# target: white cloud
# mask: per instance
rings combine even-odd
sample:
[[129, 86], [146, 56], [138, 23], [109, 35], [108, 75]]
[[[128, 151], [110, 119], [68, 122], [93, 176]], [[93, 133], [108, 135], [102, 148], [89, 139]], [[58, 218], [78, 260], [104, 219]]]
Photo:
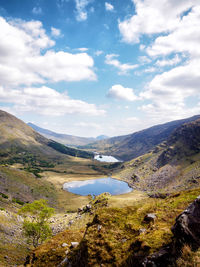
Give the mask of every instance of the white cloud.
[[135, 10], [136, 14], [129, 18], [119, 23], [119, 29], [122, 35], [124, 41], [130, 43], [138, 43], [140, 38], [142, 34], [149, 34], [147, 35], [158, 33], [156, 34], [165, 32], [166, 33], [175, 29], [177, 24], [179, 24], [181, 20], [181, 16], [188, 10], [198, 3], [196, 0], [181, 0], [183, 1], [165, 0], [161, 1], [155, 0], [132, 0], [135, 5]]
[[166, 35], [157, 37], [156, 39], [151, 46], [147, 48], [147, 53], [151, 56], [170, 55], [168, 54], [180, 52], [181, 53], [188, 53], [194, 57], [200, 56], [199, 48], [198, 50], [197, 47], [198, 47], [200, 40], [200, 34], [199, 30], [200, 26], [200, 5], [197, 5], [192, 8], [190, 13], [183, 17], [181, 21], [176, 25], [175, 29]]
[[36, 15], [38, 15], [42, 14], [42, 8], [40, 7], [35, 7], [32, 9], [32, 13]]
[[31, 21], [27, 22], [19, 20], [14, 20], [7, 22], [4, 18], [0, 17], [0, 28], [1, 26], [0, 37], [1, 41], [0, 46], [0, 79], [1, 85], [8, 87], [11, 86], [27, 85], [29, 86], [36, 83], [43, 84], [48, 80], [53, 82], [64, 81], [96, 80], [96, 76], [93, 70], [94, 63], [92, 58], [86, 53], [73, 54], [61, 51], [56, 52], [47, 49], [55, 45], [55, 42], [47, 36], [40, 21]]
[[114, 10], [114, 6], [111, 4], [107, 2], [105, 2], [105, 7], [106, 11], [113, 11]]
[[149, 67], [145, 69], [144, 68], [144, 73], [152, 73], [158, 71], [155, 67]]
[[113, 85], [109, 90], [107, 94], [107, 96], [112, 98], [120, 100], [133, 101], [138, 100], [138, 98], [134, 93], [133, 89], [131, 88], [126, 88], [121, 85], [117, 84], [118, 85]]
[[77, 21], [83, 21], [87, 20], [87, 15], [88, 17], [86, 7], [88, 6], [91, 1], [92, 0], [75, 0], [76, 6], [76, 17]]
[[111, 65], [119, 69], [119, 73], [117, 74], [122, 75], [127, 74], [129, 70], [131, 70], [137, 68], [138, 66], [136, 63], [135, 65], [129, 64], [127, 63], [123, 64], [118, 60], [115, 58], [119, 56], [115, 54], [109, 54], [105, 56], [107, 57], [106, 58], [105, 63], [109, 65]]
[[95, 53], [96, 56], [99, 56], [104, 53], [103, 52], [102, 50], [97, 50]]
[[88, 48], [83, 48], [85, 47], [81, 48], [76, 49], [80, 51], [80, 52], [84, 52], [88, 51]]
[[97, 108], [94, 104], [90, 104], [84, 101], [71, 99], [66, 93], [60, 93], [53, 89], [45, 86], [43, 86], [38, 88], [30, 87], [25, 88], [20, 90], [19, 89], [15, 90], [10, 90], [0, 87], [0, 98], [2, 103], [9, 103], [14, 105], [14, 110], [18, 111], [32, 112], [45, 115], [52, 116], [59, 116], [67, 114], [80, 114], [91, 115], [96, 116], [105, 114], [105, 111]]
[[91, 121], [91, 123], [87, 122], [77, 122], [79, 123], [75, 123], [75, 126], [86, 128], [87, 128], [101, 129], [101, 126], [100, 125], [96, 123], [92, 123]]
[[[146, 90], [139, 95], [151, 103], [142, 105], [141, 109], [156, 123], [169, 120], [178, 119], [182, 117], [188, 117], [195, 114], [200, 113], [200, 105], [194, 104], [194, 107], [189, 107], [186, 101], [190, 98], [195, 98], [197, 103], [200, 96], [199, 86], [200, 82], [200, 76], [199, 72], [200, 66], [200, 53], [198, 48], [200, 41], [200, 4], [193, 0], [184, 0], [180, 1], [168, 0], [161, 1], [153, 0], [133, 0], [136, 9], [136, 14], [120, 23], [119, 21], [119, 28], [124, 41], [128, 43], [137, 43], [142, 35], [149, 35], [151, 38], [151, 45], [142, 46], [142, 51], [147, 53], [148, 57], [152, 57], [152, 60], [156, 58], [155, 66], [162, 67], [171, 66], [172, 69], [155, 76], [146, 86]], [[146, 69], [145, 71], [154, 70], [154, 66]]]
[[59, 29], [52, 27], [51, 28], [51, 35], [55, 37], [59, 37], [61, 34], [61, 33], [60, 29]]
[[176, 65], [181, 62], [181, 58], [177, 55], [171, 59], [165, 60], [157, 60], [155, 64], [160, 67], [171, 66]]

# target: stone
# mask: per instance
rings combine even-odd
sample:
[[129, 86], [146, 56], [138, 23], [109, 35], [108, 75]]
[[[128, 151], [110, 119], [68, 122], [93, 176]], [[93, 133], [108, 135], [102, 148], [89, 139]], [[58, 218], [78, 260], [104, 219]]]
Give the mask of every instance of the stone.
[[141, 228], [140, 230], [139, 228], [139, 233], [141, 234], [146, 232], [146, 229], [145, 228]]
[[189, 207], [176, 218], [176, 221], [173, 227], [172, 226], [172, 231], [175, 237], [179, 239], [179, 242], [184, 243], [186, 243], [193, 247], [194, 249], [199, 247], [200, 245], [200, 195]]
[[65, 266], [68, 262], [69, 264], [69, 261], [67, 257], [57, 266], [60, 267]]
[[79, 213], [83, 212], [83, 208], [78, 208], [78, 213]]
[[71, 219], [68, 224], [70, 226], [74, 223], [73, 219], [72, 221]]
[[63, 247], [65, 247], [69, 245], [67, 243], [63, 243], [62, 246]]
[[71, 248], [76, 248], [79, 244], [79, 242], [71, 242]]
[[143, 221], [148, 223], [153, 222], [155, 221], [156, 217], [157, 216], [153, 213], [150, 213], [145, 216]]

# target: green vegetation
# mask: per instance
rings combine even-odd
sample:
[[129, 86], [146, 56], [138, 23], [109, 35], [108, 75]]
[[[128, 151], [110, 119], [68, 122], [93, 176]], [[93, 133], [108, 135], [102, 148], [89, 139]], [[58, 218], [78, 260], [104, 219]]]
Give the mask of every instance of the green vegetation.
[[[82, 223], [78, 229], [78, 224], [70, 229], [57, 235], [33, 251], [35, 259], [31, 266], [35, 267], [39, 266], [43, 267], [47, 263], [51, 266], [57, 266], [66, 257], [65, 250], [62, 246], [63, 241], [69, 243], [76, 241], [80, 242], [79, 246], [74, 249], [67, 248], [68, 252], [67, 257], [72, 262], [72, 266], [133, 266], [137, 259], [138, 254], [141, 258], [149, 255], [159, 250], [162, 246], [170, 243], [173, 235], [170, 229], [175, 222], [176, 217], [200, 194], [200, 189], [194, 189], [171, 195], [164, 199], [159, 199], [147, 198], [132, 202], [132, 205], [118, 208], [113, 204], [113, 197], [104, 194], [91, 201], [93, 208], [92, 213], [86, 222], [84, 231]], [[149, 213], [153, 213], [157, 216], [154, 222], [145, 222], [144, 217]], [[197, 258], [197, 254], [191, 251], [189, 261], [192, 257], [194, 263]], [[185, 265], [189, 262], [186, 258], [186, 255], [183, 255], [183, 259], [179, 263], [184, 261]], [[191, 267], [196, 265], [187, 265]], [[95, 201], [97, 206], [95, 207]], [[110, 205], [112, 202], [112, 208]]]
[[84, 150], [75, 149], [70, 147], [68, 147], [55, 141], [51, 140], [48, 142], [48, 146], [64, 154], [65, 154], [76, 157], [88, 158], [92, 158], [94, 157], [93, 153], [84, 151]]
[[20, 205], [24, 205], [25, 203], [19, 199], [17, 199], [13, 198], [12, 201], [14, 203], [18, 203]]
[[51, 230], [50, 226], [48, 222], [49, 218], [53, 215], [54, 211], [54, 209], [47, 206], [47, 201], [43, 199], [39, 200], [37, 200], [30, 204], [26, 204], [25, 206], [20, 209], [19, 214], [25, 217], [24, 223], [23, 224], [23, 228], [25, 236], [27, 237], [29, 242], [31, 241], [34, 247], [36, 247], [40, 244], [46, 239], [51, 236]]
[[8, 199], [9, 198], [6, 194], [2, 193], [0, 193], [0, 194], [3, 198]]

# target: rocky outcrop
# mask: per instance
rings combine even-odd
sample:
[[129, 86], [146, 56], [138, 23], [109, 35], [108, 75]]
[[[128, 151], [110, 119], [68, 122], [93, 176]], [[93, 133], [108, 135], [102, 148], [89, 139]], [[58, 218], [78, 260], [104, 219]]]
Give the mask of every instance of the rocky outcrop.
[[145, 258], [141, 266], [148, 267], [159, 267], [175, 266], [174, 262], [181, 254], [181, 250], [184, 245], [189, 245], [193, 250], [197, 250], [200, 246], [200, 195], [191, 205], [176, 218], [176, 222], [172, 228], [172, 231], [174, 235], [172, 243], [167, 246], [163, 247], [157, 252]]
[[159, 168], [169, 163], [176, 163], [177, 160], [181, 160], [181, 158], [190, 156], [196, 153], [200, 153], [200, 119], [196, 120], [188, 123], [186, 123], [182, 125], [174, 131], [168, 139], [167, 142], [167, 149], [165, 149], [159, 157], [157, 161], [157, 167]]
[[177, 245], [181, 246], [183, 244], [187, 244], [193, 248], [193, 249], [197, 249], [200, 245], [200, 195], [185, 211], [178, 216], [174, 225], [172, 228], [172, 231], [176, 239], [176, 241]]

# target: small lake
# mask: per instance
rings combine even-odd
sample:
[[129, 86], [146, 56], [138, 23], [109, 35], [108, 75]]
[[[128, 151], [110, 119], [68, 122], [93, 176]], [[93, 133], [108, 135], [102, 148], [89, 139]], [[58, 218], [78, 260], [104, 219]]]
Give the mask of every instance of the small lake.
[[121, 162], [119, 160], [112, 156], [99, 155], [95, 155], [94, 158], [96, 160], [103, 162], [111, 162], [109, 163]]
[[84, 196], [91, 194], [92, 195], [98, 195], [103, 193], [106, 192], [110, 193], [112, 195], [117, 195], [131, 192], [132, 188], [125, 182], [111, 178], [107, 178], [103, 178], [91, 180], [81, 181], [75, 181], [66, 183], [63, 185], [63, 189], [72, 193]]

